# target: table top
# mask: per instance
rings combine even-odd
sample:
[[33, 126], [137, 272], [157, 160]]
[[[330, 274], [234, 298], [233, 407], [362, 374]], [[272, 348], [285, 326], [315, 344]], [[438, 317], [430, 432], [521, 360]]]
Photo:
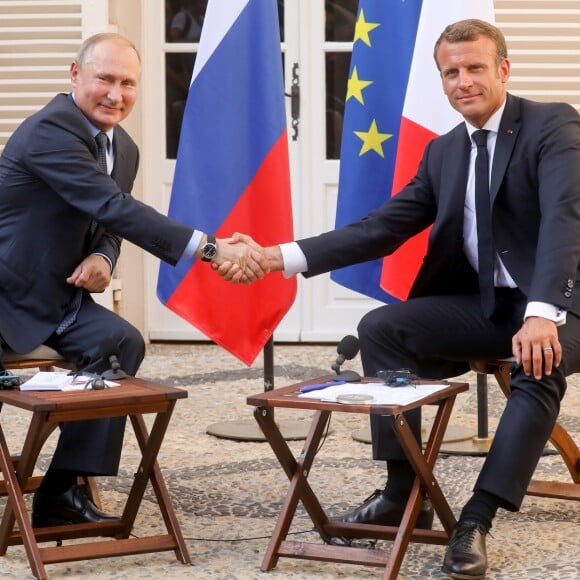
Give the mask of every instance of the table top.
[[36, 391], [0, 390], [0, 402], [35, 412], [68, 411], [93, 409], [98, 408], [128, 408], [159, 403], [188, 397], [188, 394], [185, 390], [131, 377], [119, 381], [119, 386], [101, 390], [59, 391]]
[[[346, 404], [299, 397], [301, 387], [316, 383], [332, 380], [334, 375], [327, 375], [273, 390], [260, 393], [247, 398], [247, 404], [256, 407], [272, 408], [276, 407], [289, 408], [370, 414], [393, 415], [426, 405], [438, 404], [442, 401], [469, 389], [469, 384], [464, 382], [431, 381], [425, 380], [417, 380], [417, 389], [422, 384], [447, 384], [447, 387], [411, 403], [403, 405], [363, 404]], [[363, 378], [361, 382], [377, 382], [377, 378]]]

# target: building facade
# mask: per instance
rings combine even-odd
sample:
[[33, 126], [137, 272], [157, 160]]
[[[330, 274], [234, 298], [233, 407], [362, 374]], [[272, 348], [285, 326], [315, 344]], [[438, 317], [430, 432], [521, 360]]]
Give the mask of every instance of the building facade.
[[[165, 213], [169, 202], [181, 116], [207, 0], [0, 0], [0, 151], [16, 125], [46, 103], [57, 92], [69, 90], [69, 65], [82, 39], [98, 31], [112, 30], [126, 35], [140, 48], [143, 64], [142, 92], [133, 113], [123, 124], [141, 148], [141, 167], [133, 195]], [[291, 101], [287, 101], [295, 231], [297, 238], [312, 235], [334, 227], [341, 126], [357, 0], [278, 0], [287, 94], [295, 84], [300, 86], [300, 118], [291, 119]], [[506, 34], [513, 72], [508, 87], [513, 93], [535, 99], [567, 101], [580, 110], [580, 0], [494, 0], [496, 22]], [[205, 340], [203, 335], [162, 306], [155, 295], [158, 261], [126, 241], [111, 291], [100, 299], [140, 328], [149, 340]], [[314, 342], [335, 341], [346, 333], [354, 333], [359, 318], [376, 303], [332, 283], [327, 275], [300, 282], [297, 301], [275, 334], [276, 340]]]

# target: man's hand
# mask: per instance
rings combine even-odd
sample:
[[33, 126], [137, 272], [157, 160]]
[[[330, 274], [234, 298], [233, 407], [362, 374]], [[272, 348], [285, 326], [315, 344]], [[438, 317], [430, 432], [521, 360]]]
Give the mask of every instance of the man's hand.
[[[263, 247], [256, 243], [250, 236], [236, 232], [232, 237], [225, 241], [233, 245], [241, 244], [246, 245], [251, 249], [253, 255], [260, 256], [258, 260], [264, 274], [276, 271], [282, 271], [284, 266], [281, 252], [279, 246]], [[227, 281], [248, 284], [253, 281], [246, 275], [242, 272], [240, 267], [235, 263], [231, 261], [222, 261], [214, 260], [212, 264], [212, 268]]]
[[542, 376], [551, 374], [553, 367], [561, 365], [562, 349], [558, 339], [557, 326], [553, 321], [539, 317], [528, 317], [521, 328], [514, 336], [512, 340], [512, 351], [517, 363], [523, 365], [524, 371], [528, 376], [532, 374], [537, 379], [541, 379]]
[[249, 284], [263, 278], [269, 271], [269, 267], [263, 252], [263, 248], [258, 244], [249, 236], [240, 233], [236, 233], [230, 238], [217, 240], [217, 253], [215, 257], [212, 261], [212, 267], [226, 280], [235, 283]]
[[93, 254], [84, 259], [74, 271], [71, 276], [66, 279], [67, 283], [86, 290], [90, 292], [103, 292], [110, 283], [112, 274], [110, 264], [104, 257], [97, 254]]

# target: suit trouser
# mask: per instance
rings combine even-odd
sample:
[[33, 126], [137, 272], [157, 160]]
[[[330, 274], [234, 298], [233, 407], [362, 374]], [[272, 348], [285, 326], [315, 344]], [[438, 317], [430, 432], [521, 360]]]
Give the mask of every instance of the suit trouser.
[[[511, 340], [522, 324], [526, 300], [519, 290], [501, 289], [496, 291], [497, 308], [490, 321], [482, 314], [479, 295], [465, 295], [422, 297], [378, 308], [366, 314], [358, 325], [364, 376], [375, 376], [380, 369], [408, 369], [424, 378], [442, 379], [459, 375], [469, 370], [468, 361], [511, 357]], [[518, 510], [528, 485], [557, 418], [566, 387], [566, 376], [580, 370], [580, 319], [568, 312], [566, 324], [557, 329], [563, 352], [562, 364], [549, 375], [537, 380], [524, 374], [521, 366], [514, 366], [511, 379], [512, 394], [507, 402], [496, 431], [493, 442], [475, 486], [475, 490], [483, 490], [494, 494], [503, 500], [502, 508]], [[404, 454], [393, 432], [392, 418], [371, 416], [371, 428], [374, 459], [405, 459]], [[419, 410], [405, 414], [418, 442], [421, 438], [421, 415]]]
[[[101, 373], [110, 368], [110, 363], [101, 357], [99, 346], [104, 339], [111, 338], [119, 345], [118, 357], [122, 369], [133, 377], [136, 373], [145, 355], [145, 344], [140, 332], [128, 322], [109, 310], [95, 303], [92, 299], [85, 297], [75, 321], [61, 336], [54, 334], [44, 343], [59, 352], [66, 360], [79, 362], [83, 370], [90, 372]], [[63, 423], [60, 435], [50, 467], [54, 469], [61, 469], [89, 475], [116, 475], [122, 450], [126, 417]]]

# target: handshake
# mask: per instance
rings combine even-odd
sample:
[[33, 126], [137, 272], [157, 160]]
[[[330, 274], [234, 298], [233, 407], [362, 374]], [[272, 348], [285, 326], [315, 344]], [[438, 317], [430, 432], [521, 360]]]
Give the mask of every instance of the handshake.
[[263, 247], [256, 243], [250, 236], [236, 232], [231, 238], [222, 238], [217, 240], [217, 252], [211, 263], [212, 268], [227, 281], [234, 283], [249, 284], [261, 279], [268, 273], [283, 270], [283, 261], [281, 252], [278, 246]]

